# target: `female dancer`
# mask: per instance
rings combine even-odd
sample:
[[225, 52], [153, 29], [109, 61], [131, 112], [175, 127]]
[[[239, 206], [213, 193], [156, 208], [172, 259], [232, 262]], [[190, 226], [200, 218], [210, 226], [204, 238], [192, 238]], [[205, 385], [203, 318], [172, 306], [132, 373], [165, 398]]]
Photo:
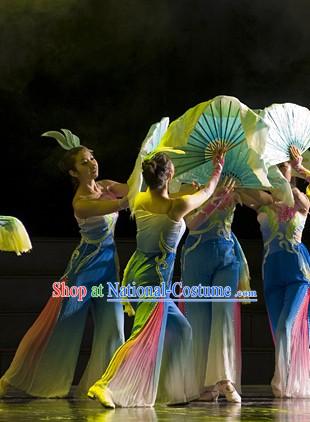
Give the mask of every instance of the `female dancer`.
[[[240, 200], [236, 193], [231, 192], [228, 184], [227, 190], [217, 190], [213, 197], [204, 205], [194, 213], [188, 216], [185, 220], [190, 232], [182, 249], [182, 284], [190, 286], [200, 284], [207, 287], [217, 286], [224, 289], [228, 285], [231, 289], [231, 297], [233, 298], [237, 290], [249, 290], [249, 273], [247, 263], [239, 243], [231, 230], [231, 226], [237, 201]], [[191, 324], [193, 332], [193, 345], [196, 374], [200, 392], [205, 400], [216, 400], [220, 392], [225, 395], [227, 400], [233, 402], [240, 402], [241, 398], [234, 386], [240, 389], [241, 373], [240, 311], [240, 303], [228, 302], [185, 302], [185, 315]]]
[[[116, 352], [103, 376], [88, 391], [89, 398], [97, 398], [105, 407], [117, 407], [153, 406], [155, 400], [167, 403], [184, 403], [198, 396], [192, 362], [192, 341], [191, 326], [167, 294], [165, 301], [140, 301], [137, 306], [131, 336]], [[218, 182], [222, 168], [222, 159], [216, 158], [214, 171], [210, 182], [193, 195], [183, 196], [177, 199], [170, 199], [168, 192], [168, 184], [174, 174], [174, 166], [165, 154], [157, 153], [152, 159], [143, 161], [143, 175], [148, 188], [146, 193], [139, 193], [135, 201], [134, 209], [137, 225], [137, 249], [126, 267], [123, 283], [139, 286], [158, 286], [163, 282], [170, 288], [177, 246], [185, 230], [183, 217], [208, 199], [213, 192]]]
[[[274, 202], [269, 194], [263, 192], [253, 195], [253, 206], [257, 211], [264, 243], [265, 254], [263, 264], [263, 274], [265, 299], [275, 346], [275, 372], [271, 383], [273, 392], [276, 397], [291, 398], [310, 397], [310, 361], [309, 342], [310, 264], [310, 258], [308, 250], [301, 241], [302, 233], [310, 206], [310, 200], [295, 187], [292, 189], [295, 203], [294, 208], [289, 208], [285, 205]], [[280, 164], [279, 169], [290, 183], [292, 165], [298, 171], [303, 171], [302, 177], [310, 172], [301, 166], [301, 156], [297, 148], [293, 147], [291, 153], [293, 160]]]
[[74, 212], [79, 226], [82, 239], [80, 245], [76, 248], [60, 281], [69, 287], [74, 286], [87, 288], [87, 294], [82, 301], [75, 297], [51, 297], [44, 309], [22, 340], [11, 365], [2, 377], [0, 383], [0, 394], [4, 395], [10, 385], [33, 396], [42, 397], [63, 397], [69, 393], [76, 365], [88, 310], [91, 309], [94, 322], [94, 332], [91, 355], [79, 386], [81, 391], [86, 391], [89, 387], [105, 369], [114, 351], [124, 341], [123, 328], [123, 312], [120, 304], [107, 303], [103, 298], [91, 298], [93, 289], [110, 281], [114, 282], [118, 280], [118, 272], [117, 255], [113, 235], [118, 210], [127, 207], [127, 186], [110, 180], [95, 181], [98, 176], [98, 165], [91, 150], [83, 146], [78, 146], [67, 151], [62, 162], [63, 169], [68, 171], [78, 185], [73, 201]]

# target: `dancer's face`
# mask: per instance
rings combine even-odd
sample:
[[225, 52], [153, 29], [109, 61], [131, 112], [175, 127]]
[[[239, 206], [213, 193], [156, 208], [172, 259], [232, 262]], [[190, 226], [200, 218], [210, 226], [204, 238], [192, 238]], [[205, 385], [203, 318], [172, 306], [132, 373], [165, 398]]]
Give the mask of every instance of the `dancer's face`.
[[97, 178], [98, 176], [98, 164], [92, 152], [86, 149], [83, 149], [76, 154], [75, 161], [75, 170], [70, 170], [71, 176], [78, 178], [80, 182], [88, 182]]
[[288, 162], [284, 162], [280, 164], [279, 163], [278, 167], [283, 175], [288, 181], [288, 182], [292, 182], [291, 181], [292, 174], [291, 176], [292, 171], [291, 164]]

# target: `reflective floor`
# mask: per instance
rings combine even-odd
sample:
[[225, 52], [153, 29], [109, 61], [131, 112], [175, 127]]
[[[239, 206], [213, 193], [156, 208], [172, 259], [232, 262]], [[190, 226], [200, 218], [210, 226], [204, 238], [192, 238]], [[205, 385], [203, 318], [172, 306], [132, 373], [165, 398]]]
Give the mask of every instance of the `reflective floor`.
[[133, 422], [178, 421], [182, 422], [203, 421], [252, 421], [310, 422], [310, 399], [300, 399], [282, 400], [259, 396], [260, 397], [250, 396], [243, 398], [242, 404], [229, 404], [223, 398], [216, 402], [194, 402], [186, 406], [167, 407], [158, 405], [154, 408], [120, 408], [113, 410], [107, 410], [101, 407], [98, 402], [85, 399], [31, 399], [12, 397], [0, 401], [0, 421], [16, 422], [23, 421], [76, 421], [99, 422], [112, 422], [124, 421]]

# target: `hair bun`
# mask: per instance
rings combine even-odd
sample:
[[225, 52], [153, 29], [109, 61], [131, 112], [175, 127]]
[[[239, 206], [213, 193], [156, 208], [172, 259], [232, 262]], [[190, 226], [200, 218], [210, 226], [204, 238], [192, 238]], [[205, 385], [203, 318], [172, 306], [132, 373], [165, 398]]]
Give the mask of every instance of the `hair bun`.
[[163, 153], [157, 153], [150, 159], [146, 159], [142, 164], [143, 176], [145, 180], [147, 185], [152, 189], [158, 188], [162, 188], [165, 184], [168, 176], [168, 171], [171, 166], [171, 162], [168, 156]]
[[148, 171], [153, 173], [156, 174], [157, 167], [157, 163], [152, 159], [147, 159], [149, 160], [145, 160], [142, 164], [142, 167], [143, 171]]

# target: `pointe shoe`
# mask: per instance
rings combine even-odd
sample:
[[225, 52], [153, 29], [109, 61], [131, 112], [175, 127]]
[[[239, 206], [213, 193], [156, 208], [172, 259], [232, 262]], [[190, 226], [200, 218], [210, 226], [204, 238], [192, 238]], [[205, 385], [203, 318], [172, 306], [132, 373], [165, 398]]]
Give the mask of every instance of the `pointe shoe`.
[[0, 398], [5, 396], [8, 390], [9, 385], [4, 379], [0, 379]]
[[237, 403], [241, 403], [241, 397], [238, 393], [235, 388], [230, 381], [221, 381], [216, 384], [216, 386], [220, 393], [225, 395], [227, 401]]
[[219, 393], [218, 389], [213, 389], [215, 390], [207, 391], [203, 392], [199, 398], [199, 401], [217, 401], [218, 399]]
[[112, 398], [110, 390], [106, 386], [102, 386], [99, 384], [95, 384], [89, 389], [87, 394], [89, 398], [93, 399], [97, 398], [100, 403], [105, 407], [107, 408], [114, 409], [115, 405]]

